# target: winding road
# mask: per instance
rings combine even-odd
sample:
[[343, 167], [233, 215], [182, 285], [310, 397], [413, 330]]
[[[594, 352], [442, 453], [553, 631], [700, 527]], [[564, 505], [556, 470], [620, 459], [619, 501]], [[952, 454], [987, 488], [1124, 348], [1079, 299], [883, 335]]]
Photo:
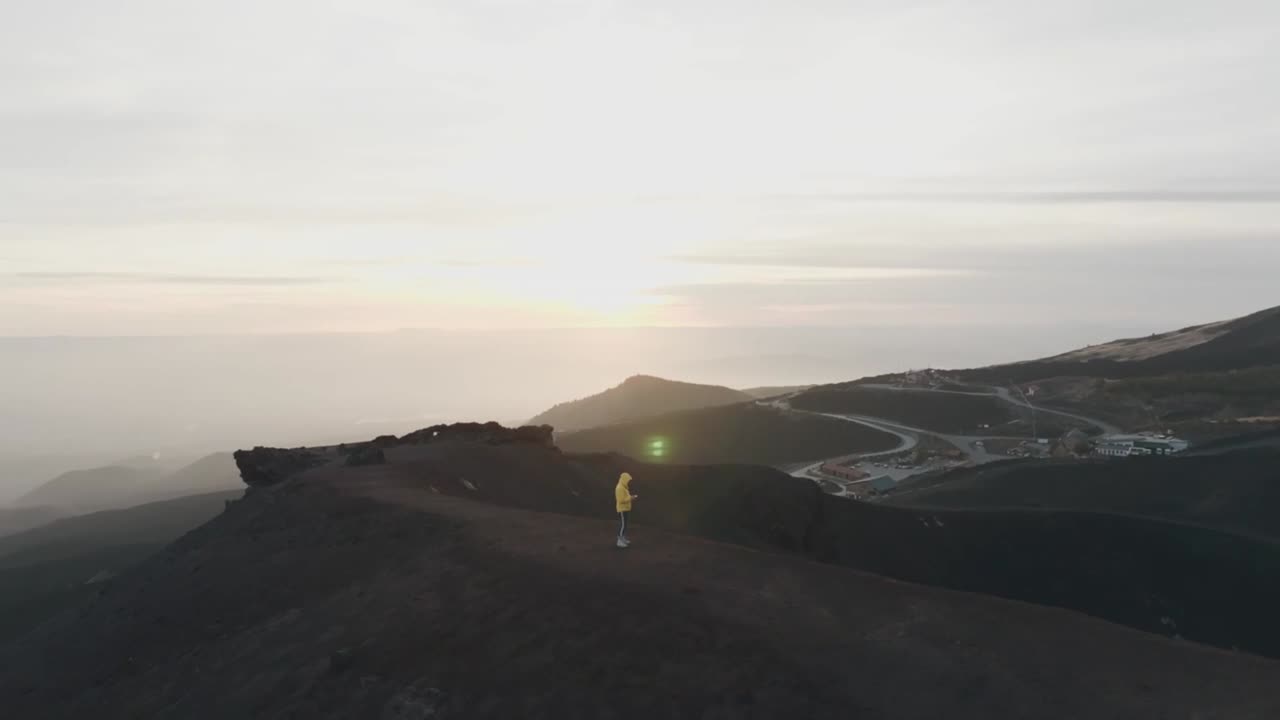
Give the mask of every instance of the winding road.
[[855, 423], [883, 432], [897, 436], [900, 444], [893, 449], [868, 453], [856, 453], [820, 461], [791, 473], [795, 477], [808, 477], [822, 465], [833, 462], [841, 463], [853, 460], [864, 460], [891, 455], [914, 449], [919, 444], [919, 433], [913, 429], [902, 428], [882, 420], [863, 416], [822, 413], [813, 413], [792, 408], [788, 404], [779, 406], [793, 412], [823, 416]]
[[[792, 476], [813, 479], [821, 466], [828, 463], [844, 464], [853, 461], [864, 461], [897, 454], [914, 449], [924, 435], [937, 437], [965, 452], [974, 464], [983, 464], [1008, 459], [1005, 455], [993, 455], [977, 443], [992, 440], [1023, 440], [1027, 438], [1007, 438], [995, 436], [978, 436], [950, 435], [904, 425], [881, 418], [852, 414], [820, 413], [795, 409], [789, 404], [792, 395], [766, 403], [790, 412], [818, 415], [860, 424], [867, 427], [894, 435], [899, 439], [899, 445], [894, 449], [869, 453], [854, 453], [818, 461], [792, 472]], [[1062, 411], [1048, 409], [1014, 398], [1009, 388], [995, 387], [993, 392], [942, 390], [919, 388], [904, 388], [888, 385], [867, 385], [871, 388], [907, 392], [931, 392], [975, 396], [996, 397], [1012, 405], [1029, 409], [1035, 412], [1065, 417], [1098, 428], [1104, 435], [1122, 432], [1117, 426], [1100, 420]]]
[[1012, 389], [1004, 387], [994, 387], [994, 392], [946, 390], [927, 388], [909, 388], [883, 384], [868, 384], [863, 387], [874, 389], [907, 392], [933, 393], [985, 397], [997, 397], [1008, 404], [1029, 409], [1035, 412], [1063, 417], [1096, 427], [1105, 435], [1123, 433], [1122, 429], [1115, 425], [1101, 420], [1033, 404], [1014, 397]]
[[1122, 429], [1110, 423], [1093, 418], [1089, 418], [1084, 416], [1034, 405], [1014, 398], [1008, 388], [996, 388], [996, 395], [1006, 402], [1016, 406], [1028, 408], [1036, 412], [1069, 418], [1099, 428], [1102, 435], [1120, 434]]

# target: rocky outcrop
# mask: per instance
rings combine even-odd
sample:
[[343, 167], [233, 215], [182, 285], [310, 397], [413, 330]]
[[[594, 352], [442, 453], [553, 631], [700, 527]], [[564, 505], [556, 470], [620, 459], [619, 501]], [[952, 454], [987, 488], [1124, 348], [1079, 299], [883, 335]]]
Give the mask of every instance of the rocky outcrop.
[[422, 444], [447, 440], [460, 440], [498, 445], [503, 444], [532, 444], [554, 449], [553, 429], [550, 425], [528, 426], [512, 429], [495, 422], [487, 423], [459, 423], [448, 425], [438, 425], [422, 429], [406, 435], [399, 441], [403, 444]]
[[466, 441], [493, 445], [516, 444], [531, 445], [554, 449], [553, 428], [547, 425], [507, 428], [496, 422], [443, 424], [421, 429], [399, 438], [393, 435], [384, 435], [367, 442], [340, 445], [335, 448], [314, 450], [305, 448], [287, 449], [256, 447], [252, 450], [240, 450], [233, 455], [243, 481], [251, 487], [271, 486], [308, 469], [324, 464], [334, 458], [325, 458], [322, 453], [336, 451], [346, 466], [362, 466], [383, 464], [387, 461], [385, 450], [402, 445], [418, 445], [444, 441]]
[[306, 449], [285, 449], [261, 447], [256, 447], [251, 450], [239, 450], [233, 454], [243, 482], [252, 488], [274, 485], [296, 474], [325, 463], [325, 459], [317, 453]]

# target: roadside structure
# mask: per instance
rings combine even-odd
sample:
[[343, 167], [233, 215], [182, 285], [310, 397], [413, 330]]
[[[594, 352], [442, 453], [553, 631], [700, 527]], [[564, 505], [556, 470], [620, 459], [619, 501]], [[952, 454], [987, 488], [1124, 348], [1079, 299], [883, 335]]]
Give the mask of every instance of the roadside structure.
[[1185, 440], [1168, 435], [1148, 434], [1144, 433], [1129, 435], [1110, 435], [1099, 438], [1096, 442], [1094, 449], [1095, 454], [1106, 457], [1129, 457], [1133, 456], [1170, 455], [1186, 451], [1191, 445]]

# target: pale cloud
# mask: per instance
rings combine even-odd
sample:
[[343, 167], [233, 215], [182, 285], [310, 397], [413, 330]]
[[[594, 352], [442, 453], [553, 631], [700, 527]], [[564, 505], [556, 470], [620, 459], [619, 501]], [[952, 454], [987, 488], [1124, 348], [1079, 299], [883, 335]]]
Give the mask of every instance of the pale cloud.
[[1060, 295], [1036, 299], [1033, 312], [1113, 313], [1106, 303], [1074, 298], [1093, 265], [1112, 296], [1150, 305], [1134, 312], [1151, 321], [1214, 273], [1224, 289], [1201, 301], [1201, 312], [1223, 314], [1270, 301], [1258, 269], [1274, 265], [1280, 189], [1280, 7], [1270, 0], [917, 3], [808, 1], [747, 6], [727, 0], [655, 1], [273, 1], [46, 0], [7, 12], [0, 41], [0, 272], [22, 283], [0, 282], [0, 334], [307, 328], [336, 330], [413, 325], [833, 323], [856, 307], [903, 319], [958, 308], [1026, 304], [1025, 273]]
[[[793, 258], [793, 279], [785, 282], [688, 283], [660, 290], [684, 314], [702, 323], [728, 324], [750, 311], [752, 318], [830, 326], [892, 325], [929, 327], [941, 322], [958, 326], [1027, 325], [1036, 328], [1028, 332], [1051, 335], [1059, 323], [1090, 321], [1155, 330], [1231, 317], [1280, 304], [1274, 276], [1280, 264], [1280, 238], [1269, 236], [1164, 239], [1139, 236], [1073, 244], [1012, 243], [988, 245], [963, 244], [864, 245], [816, 244], [773, 248], [776, 254]], [[811, 268], [836, 268], [870, 262], [910, 269], [909, 263], [925, 261], [958, 271], [947, 274], [906, 276], [892, 279], [804, 277]], [[759, 266], [760, 256], [718, 256], [687, 258], [694, 264]]]
[[19, 272], [13, 278], [50, 283], [128, 283], [201, 286], [240, 286], [259, 287], [312, 285], [332, 282], [333, 278], [301, 276], [290, 277], [274, 276], [211, 276], [132, 272]]

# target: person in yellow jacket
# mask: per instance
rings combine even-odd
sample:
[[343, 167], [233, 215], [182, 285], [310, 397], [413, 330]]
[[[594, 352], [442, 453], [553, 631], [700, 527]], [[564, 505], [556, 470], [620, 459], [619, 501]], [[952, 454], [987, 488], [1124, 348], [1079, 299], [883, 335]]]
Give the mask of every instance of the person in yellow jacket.
[[620, 519], [620, 527], [617, 539], [617, 547], [622, 548], [628, 547], [630, 543], [626, 536], [629, 515], [632, 508], [632, 502], [639, 497], [631, 493], [630, 488], [632, 477], [629, 473], [623, 472], [620, 476], [618, 483], [615, 489], [616, 509]]

